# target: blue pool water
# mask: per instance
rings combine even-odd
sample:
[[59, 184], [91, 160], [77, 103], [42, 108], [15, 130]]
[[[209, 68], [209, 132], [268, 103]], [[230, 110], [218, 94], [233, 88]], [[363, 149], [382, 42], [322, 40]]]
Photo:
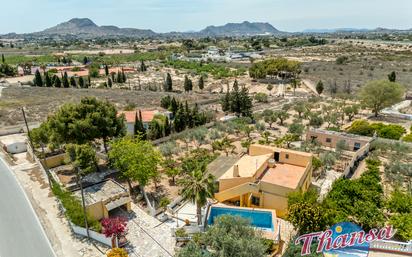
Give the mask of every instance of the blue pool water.
[[216, 218], [221, 215], [228, 215], [239, 216], [243, 218], [248, 219], [251, 223], [251, 225], [260, 229], [274, 231], [274, 228], [272, 220], [272, 213], [267, 211], [249, 210], [245, 209], [229, 208], [215, 207], [211, 207], [208, 222], [209, 225], [213, 224]]

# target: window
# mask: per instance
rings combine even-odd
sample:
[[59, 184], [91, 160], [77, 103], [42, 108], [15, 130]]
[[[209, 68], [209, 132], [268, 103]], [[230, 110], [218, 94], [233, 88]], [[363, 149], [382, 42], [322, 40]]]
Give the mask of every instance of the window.
[[286, 154], [285, 157], [287, 159], [289, 159], [289, 154]]
[[252, 205], [256, 206], [260, 206], [260, 197], [252, 196], [251, 201]]
[[356, 151], [360, 149], [361, 148], [361, 144], [356, 142], [354, 144], [354, 151]]
[[326, 138], [326, 142], [329, 143], [333, 142], [332, 141], [332, 139], [330, 138]]

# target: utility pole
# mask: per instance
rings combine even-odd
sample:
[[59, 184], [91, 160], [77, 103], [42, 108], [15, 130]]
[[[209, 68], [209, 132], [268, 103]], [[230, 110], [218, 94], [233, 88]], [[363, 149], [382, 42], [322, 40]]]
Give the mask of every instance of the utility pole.
[[[34, 155], [35, 155], [34, 151], [35, 151], [31, 136], [30, 135], [30, 130], [27, 121], [24, 109], [22, 106], [22, 112], [24, 120], [26, 127], [29, 140], [30, 146], [32, 150], [33, 158], [34, 160]], [[45, 170], [49, 185], [50, 189], [52, 189], [52, 185], [50, 175], [50, 173], [45, 161], [45, 156], [44, 147], [42, 144], [43, 162], [43, 163], [40, 162], [44, 170]]]
[[81, 192], [82, 204], [84, 216], [84, 220], [87, 234], [87, 237], [90, 238], [89, 229], [87, 218], [87, 213], [85, 203], [84, 193], [82, 184], [80, 172], [79, 167], [76, 167], [76, 175], [77, 179]]

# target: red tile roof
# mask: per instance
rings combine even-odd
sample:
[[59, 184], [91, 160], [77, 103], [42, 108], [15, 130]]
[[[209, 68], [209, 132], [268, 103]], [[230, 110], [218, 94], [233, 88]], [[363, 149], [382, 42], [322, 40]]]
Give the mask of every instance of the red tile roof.
[[[142, 121], [145, 123], [151, 122], [156, 114], [160, 114], [159, 113], [158, 111], [142, 110], [141, 111]], [[139, 115], [138, 111], [119, 111], [118, 114], [119, 117], [122, 114], [126, 115], [125, 116], [126, 121], [129, 123], [134, 123], [136, 120], [136, 113], [138, 117]]]

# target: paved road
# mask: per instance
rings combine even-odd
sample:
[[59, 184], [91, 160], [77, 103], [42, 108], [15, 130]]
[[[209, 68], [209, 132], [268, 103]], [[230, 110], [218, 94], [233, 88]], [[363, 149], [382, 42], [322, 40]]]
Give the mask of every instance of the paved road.
[[54, 253], [36, 215], [24, 193], [15, 178], [10, 169], [0, 157], [0, 257], [55, 257]]

